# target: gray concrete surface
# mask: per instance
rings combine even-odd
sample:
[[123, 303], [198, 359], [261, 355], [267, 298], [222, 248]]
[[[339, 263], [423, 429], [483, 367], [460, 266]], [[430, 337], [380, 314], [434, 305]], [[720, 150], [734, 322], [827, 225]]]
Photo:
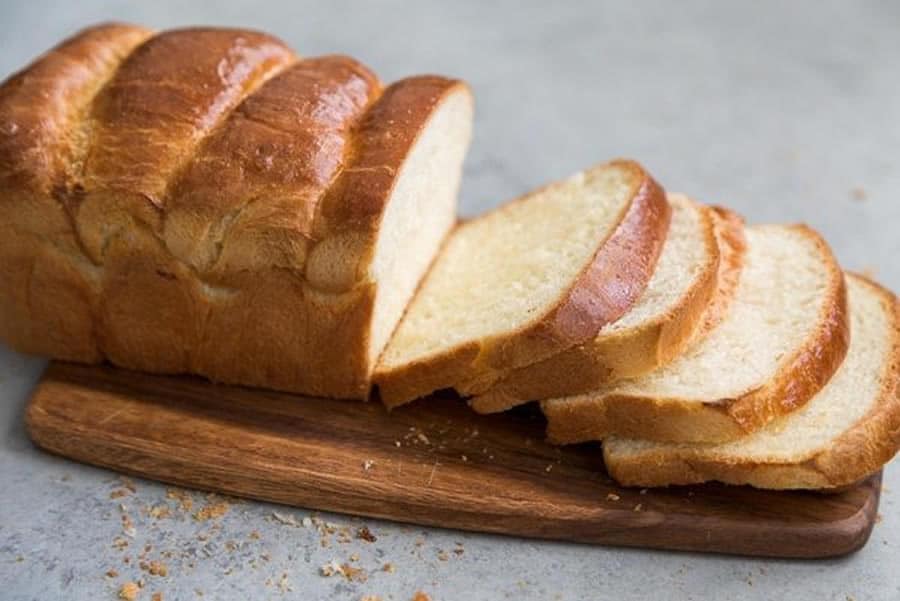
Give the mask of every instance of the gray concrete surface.
[[[476, 132], [462, 193], [463, 211], [470, 215], [533, 186], [613, 155], [641, 158], [668, 188], [736, 207], [753, 221], [805, 221], [822, 230], [847, 268], [870, 270], [893, 289], [900, 289], [900, 201], [900, 4], [893, 2], [571, 2], [332, 3], [300, 1], [198, 3], [161, 1], [126, 4], [100, 0], [73, 2], [4, 2], [0, 8], [0, 75], [6, 75], [72, 30], [99, 19], [122, 18], [161, 27], [198, 22], [250, 26], [273, 31], [307, 55], [341, 51], [361, 58], [388, 79], [426, 70], [454, 74], [472, 82], [478, 101]], [[378, 541], [322, 544], [317, 529], [301, 526], [309, 512], [253, 503], [233, 505], [224, 516], [198, 523], [155, 483], [136, 481], [136, 493], [110, 499], [121, 484], [114, 474], [43, 455], [29, 444], [22, 425], [23, 404], [44, 363], [0, 348], [0, 600], [114, 599], [122, 581], [145, 578], [140, 600], [162, 591], [165, 599], [339, 599], [359, 599], [366, 594], [406, 601], [419, 589], [437, 599], [695, 599], [900, 600], [900, 468], [888, 469], [879, 525], [866, 549], [847, 559], [812, 562], [760, 560], [592, 547], [467, 534], [331, 516], [322, 519], [355, 529], [367, 523]], [[365, 583], [320, 575], [320, 566], [335, 559], [346, 563], [354, 553], [369, 576]], [[146, 557], [167, 563], [168, 576], [150, 576], [136, 565], [146, 543], [152, 546]], [[123, 535], [120, 502], [133, 523], [127, 549], [118, 550], [112, 541]], [[140, 513], [161, 502], [172, 508], [169, 518]], [[298, 520], [299, 528], [273, 519], [273, 510]], [[196, 493], [192, 512], [216, 502]], [[393, 573], [380, 570], [387, 561], [396, 566]]]

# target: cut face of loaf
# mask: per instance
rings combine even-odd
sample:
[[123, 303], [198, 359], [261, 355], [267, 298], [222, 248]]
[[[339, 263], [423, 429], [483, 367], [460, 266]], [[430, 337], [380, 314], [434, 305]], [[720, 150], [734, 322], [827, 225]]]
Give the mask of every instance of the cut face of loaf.
[[830, 488], [848, 485], [874, 472], [891, 459], [900, 447], [900, 396], [898, 392], [898, 370], [900, 366], [900, 308], [892, 294], [863, 278], [847, 274], [852, 336], [850, 347], [844, 362], [826, 386], [803, 407], [748, 436], [733, 442], [710, 445], [657, 443], [611, 437], [603, 445], [607, 468], [615, 479], [627, 486], [659, 486], [698, 483], [711, 480], [775, 489]]
[[829, 248], [817, 233], [803, 226], [755, 226], [746, 230], [747, 250], [736, 293], [727, 310], [712, 330], [671, 363], [646, 375], [604, 386], [585, 394], [542, 401], [542, 409], [548, 420], [548, 439], [559, 444], [603, 439], [611, 435], [652, 440], [687, 442], [720, 442], [739, 438], [762, 427], [779, 416], [795, 411], [810, 399], [831, 377], [846, 353], [849, 335], [844, 278]]
[[101, 25], [77, 34], [1, 85], [0, 97], [0, 336], [19, 351], [82, 362], [103, 362], [150, 372], [199, 374], [220, 381], [319, 395], [362, 398], [368, 394], [373, 366], [455, 219], [457, 190], [471, 129], [472, 99], [463, 83], [433, 76], [408, 78], [385, 88], [367, 67], [344, 56], [300, 59], [277, 39], [257, 32], [226, 29], [188, 29], [157, 33], [127, 25]]
[[[743, 255], [743, 226], [739, 218], [723, 210], [705, 207], [681, 195], [669, 195], [673, 211], [670, 228], [653, 276], [639, 301], [619, 319], [603, 327], [592, 340], [552, 356], [540, 362], [510, 372], [488, 390], [470, 400], [470, 406], [479, 413], [500, 412], [529, 401], [586, 392], [606, 383], [647, 373], [674, 359], [700, 330], [712, 302], [726, 303], [733, 295]], [[463, 393], [479, 393], [474, 390], [462, 390]]]
[[507, 370], [538, 361], [589, 339], [604, 325], [621, 317], [641, 295], [652, 274], [668, 228], [670, 210], [663, 191], [637, 163], [616, 160], [548, 186], [459, 226], [450, 236], [382, 356], [375, 378], [385, 405], [393, 407], [435, 391], [477, 381], [489, 384]]

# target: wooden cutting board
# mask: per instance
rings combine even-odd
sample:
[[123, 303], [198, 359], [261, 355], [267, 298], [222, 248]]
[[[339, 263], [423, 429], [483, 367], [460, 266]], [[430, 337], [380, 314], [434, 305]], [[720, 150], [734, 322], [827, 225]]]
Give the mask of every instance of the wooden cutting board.
[[379, 404], [305, 398], [272, 392], [214, 385], [195, 378], [150, 376], [111, 368], [52, 363], [34, 392], [26, 415], [29, 432], [36, 445], [72, 459], [174, 484], [291, 505], [441, 527], [591, 543], [781, 557], [823, 557], [847, 554], [865, 545], [874, 523], [880, 494], [880, 474], [840, 494], [782, 493], [716, 485], [640, 491], [620, 488], [606, 476], [597, 444], [558, 448], [542, 443], [544, 422], [533, 410], [479, 417], [457, 399], [428, 399], [388, 413]]

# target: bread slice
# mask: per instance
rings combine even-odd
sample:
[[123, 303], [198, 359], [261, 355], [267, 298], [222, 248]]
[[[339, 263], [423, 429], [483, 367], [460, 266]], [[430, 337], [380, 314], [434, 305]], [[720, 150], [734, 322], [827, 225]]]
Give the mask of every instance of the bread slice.
[[[647, 373], [671, 361], [684, 349], [704, 321], [708, 306], [717, 295], [732, 296], [737, 279], [731, 275], [740, 263], [743, 250], [743, 226], [740, 219], [725, 211], [703, 206], [681, 195], [669, 195], [669, 201], [673, 209], [671, 226], [654, 274], [639, 301], [618, 320], [603, 327], [594, 339], [534, 364], [512, 371], [488, 390], [470, 400], [469, 405], [478, 413], [500, 412], [532, 400], [588, 392], [606, 383]], [[478, 392], [462, 389], [462, 394]]]
[[533, 363], [589, 339], [604, 325], [619, 318], [639, 298], [653, 272], [669, 224], [670, 210], [663, 190], [638, 163], [621, 160], [594, 167], [567, 180], [547, 186], [462, 225], [453, 232], [408, 309], [382, 356], [374, 378], [383, 401], [390, 408], [440, 389], [453, 387], [462, 382], [492, 382], [503, 370]]
[[893, 457], [900, 447], [900, 375], [900, 307], [891, 293], [859, 276], [848, 275], [848, 286], [852, 339], [844, 362], [826, 386], [801, 409], [740, 440], [714, 445], [657, 443], [609, 437], [604, 443], [604, 455], [609, 472], [620, 483], [631, 486], [656, 486], [697, 483], [712, 480], [774, 489], [831, 488], [850, 484], [874, 472]]
[[739, 438], [802, 406], [829, 380], [846, 353], [849, 335], [844, 278], [828, 246], [817, 233], [804, 226], [771, 226], [748, 227], [746, 260], [734, 299], [718, 326], [672, 363], [655, 372], [600, 388], [590, 393], [544, 401], [541, 406], [548, 420], [548, 437], [556, 444], [602, 439], [612, 435], [653, 440], [683, 442], [722, 442]]

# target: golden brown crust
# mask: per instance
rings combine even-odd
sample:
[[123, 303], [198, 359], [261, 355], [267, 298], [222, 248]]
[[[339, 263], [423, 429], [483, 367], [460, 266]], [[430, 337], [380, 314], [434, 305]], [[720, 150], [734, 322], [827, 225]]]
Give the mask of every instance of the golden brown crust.
[[813, 461], [816, 470], [829, 480], [829, 486], [835, 487], [854, 482], [877, 470], [894, 456], [900, 449], [900, 302], [891, 292], [865, 276], [852, 274], [855, 279], [864, 281], [877, 294], [881, 297], [892, 317], [892, 337], [890, 358], [885, 364], [880, 395], [872, 410], [843, 434], [825, 451], [817, 455]]
[[[522, 328], [492, 340], [469, 341], [440, 355], [377, 373], [376, 380], [382, 400], [389, 409], [404, 404], [439, 389], [459, 386], [467, 390], [485, 389], [507, 370], [538, 361], [589, 339], [604, 325], [619, 318], [639, 297], [651, 277], [668, 229], [671, 211], [663, 190], [639, 164], [624, 159], [610, 162], [610, 166], [631, 172], [634, 183], [631, 201], [625, 209], [617, 226], [606, 239], [598, 242], [598, 248], [593, 257], [555, 306]], [[522, 202], [538, 191], [512, 201]]]
[[[707, 261], [683, 295], [667, 312], [626, 330], [600, 334], [592, 340], [510, 373], [485, 392], [465, 390], [460, 392], [478, 394], [468, 402], [477, 413], [492, 413], [506, 410], [529, 401], [587, 392], [617, 379], [641, 375], [671, 361], [692, 338], [707, 313], [708, 306], [717, 293], [722, 265], [738, 262], [724, 247], [720, 253], [720, 219], [712, 208], [698, 206], [702, 227], [702, 241], [706, 248]], [[685, 197], [677, 202], [694, 203]]]
[[868, 283], [872, 292], [880, 297], [891, 317], [891, 350], [885, 359], [880, 378], [881, 388], [871, 410], [823, 449], [802, 460], [782, 461], [758, 461], [737, 457], [720, 457], [707, 453], [698, 454], [688, 447], [677, 450], [650, 451], [631, 456], [614, 456], [605, 448], [604, 455], [609, 473], [624, 486], [660, 486], [694, 484], [714, 480], [738, 485], [747, 484], [761, 488], [784, 489], [836, 489], [854, 483], [877, 471], [895, 455], [900, 447], [900, 304], [891, 292], [861, 276], [851, 275]]
[[788, 360], [781, 363], [777, 374], [762, 386], [729, 399], [717, 399], [702, 403], [678, 398], [658, 398], [631, 394], [613, 393], [581, 398], [576, 402], [568, 400], [542, 403], [542, 409], [548, 420], [548, 439], [557, 445], [602, 439], [609, 435], [657, 441], [717, 443], [733, 440], [758, 429], [779, 416], [784, 415], [802, 406], [829, 380], [845, 356], [849, 343], [849, 326], [845, 284], [843, 275], [829, 247], [816, 232], [805, 226], [792, 226], [813, 241], [828, 267], [829, 280], [824, 294], [825, 299], [816, 330]]
[[73, 188], [73, 159], [83, 139], [83, 133], [76, 127], [90, 106], [98, 90], [115, 71], [122, 60], [152, 33], [146, 29], [125, 24], [111, 23], [90, 27], [65, 40], [26, 68], [10, 77], [0, 88], [0, 185], [25, 189], [47, 196]]
[[745, 221], [739, 214], [723, 207], [711, 206], [715, 228], [717, 244], [720, 250], [720, 259], [717, 277], [717, 289], [705, 311], [702, 324], [695, 333], [698, 340], [705, 336], [717, 326], [726, 315], [737, 290], [739, 284], [747, 246], [745, 234]]
[[72, 360], [99, 361], [102, 357], [95, 340], [93, 316], [97, 293], [93, 265], [85, 259], [65, 200], [72, 190], [78, 190], [78, 150], [86, 132], [79, 126], [97, 93], [128, 53], [151, 34], [147, 29], [119, 24], [103, 24], [86, 29], [61, 43], [0, 86], [0, 263], [0, 336], [20, 351]]
[[[394, 83], [368, 111], [382, 116], [376, 120], [364, 116], [354, 135], [356, 139], [351, 166], [340, 174], [318, 207], [323, 216], [316, 218], [315, 230], [324, 238], [315, 241], [307, 263], [307, 277], [301, 281], [297, 274], [281, 269], [267, 271], [243, 270], [228, 277], [227, 288], [239, 291], [233, 295], [225, 294], [223, 300], [211, 311], [196, 370], [217, 380], [330, 396], [361, 398], [368, 394], [370, 365], [367, 353], [375, 289], [366, 272], [375, 238], [379, 202], [382, 211], [394, 188], [386, 173], [395, 178], [417, 139], [440, 104], [454, 94], [470, 94], [460, 81], [434, 77], [415, 77]], [[320, 250], [330, 278], [352, 267], [341, 284], [328, 285], [308, 274]], [[357, 219], [338, 214], [342, 201], [351, 202], [356, 192], [364, 196], [369, 216]], [[377, 144], [389, 134], [385, 129], [389, 114], [401, 118], [389, 147]], [[239, 334], [252, 327], [259, 334], [252, 341]], [[319, 220], [333, 224], [331, 236], [327, 225], [319, 226]]]
[[271, 78], [236, 108], [194, 156], [175, 185], [166, 204], [165, 242], [177, 257], [218, 282], [227, 281], [229, 273], [274, 266], [303, 271], [313, 239], [313, 221], [320, 201], [351, 156], [352, 148], [351, 132], [360, 118], [382, 90], [377, 77], [363, 65], [348, 57], [330, 56], [298, 61]]
[[745, 433], [755, 431], [776, 417], [787, 414], [802, 406], [825, 385], [843, 361], [849, 347], [850, 333], [846, 285], [843, 274], [828, 245], [817, 232], [806, 226], [795, 226], [815, 241], [821, 255], [829, 257], [830, 279], [825, 297], [824, 312], [820, 317], [817, 335], [806, 340], [804, 345], [796, 351], [777, 377], [757, 389], [725, 403], [729, 415]]
[[332, 396], [366, 397], [372, 368], [368, 342], [377, 287], [369, 272], [381, 219], [408, 156], [437, 109], [451, 94], [470, 94], [463, 83], [438, 77], [409, 78], [383, 91], [375, 75], [351, 58], [331, 57], [298, 61], [290, 49], [268, 35], [244, 30], [202, 29], [171, 31], [153, 37], [141, 28], [115, 25], [93, 28], [67, 41], [0, 88], [0, 231], [0, 335], [17, 349], [77, 361], [103, 361], [152, 372], [194, 372], [217, 380]]

